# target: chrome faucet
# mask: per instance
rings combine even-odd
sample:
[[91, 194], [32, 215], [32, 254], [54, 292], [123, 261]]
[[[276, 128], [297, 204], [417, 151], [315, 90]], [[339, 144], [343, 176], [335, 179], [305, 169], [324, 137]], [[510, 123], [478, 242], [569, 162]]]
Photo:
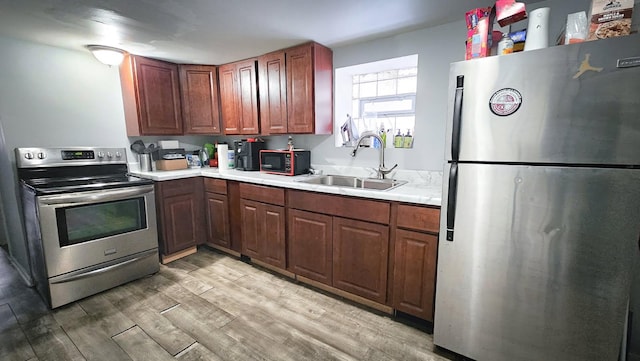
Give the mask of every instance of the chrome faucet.
[[384, 160], [384, 143], [382, 139], [379, 135], [374, 132], [370, 131], [365, 131], [367, 132], [363, 132], [358, 140], [354, 150], [351, 152], [351, 156], [355, 157], [361, 143], [365, 138], [372, 137], [376, 139], [380, 142], [379, 155], [380, 153], [379, 165], [377, 171], [377, 179], [384, 179], [386, 175], [392, 171], [397, 167], [396, 163], [392, 168], [388, 169], [385, 167]]

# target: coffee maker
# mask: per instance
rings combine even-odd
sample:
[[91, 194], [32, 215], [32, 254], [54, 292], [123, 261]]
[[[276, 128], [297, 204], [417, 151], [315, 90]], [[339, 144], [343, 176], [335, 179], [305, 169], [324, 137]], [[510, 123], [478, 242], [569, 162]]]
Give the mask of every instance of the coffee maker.
[[253, 138], [234, 141], [235, 159], [235, 169], [249, 171], [260, 171], [260, 150], [266, 149], [264, 141], [258, 138]]

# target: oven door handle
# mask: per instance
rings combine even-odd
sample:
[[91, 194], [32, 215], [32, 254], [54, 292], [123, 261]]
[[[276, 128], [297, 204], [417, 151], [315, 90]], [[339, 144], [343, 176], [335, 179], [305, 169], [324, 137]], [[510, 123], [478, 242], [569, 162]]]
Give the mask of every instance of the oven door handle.
[[147, 251], [136, 257], [125, 261], [108, 266], [96, 269], [89, 271], [82, 271], [78, 273], [74, 273], [67, 275], [60, 276], [51, 278], [50, 283], [53, 284], [57, 284], [69, 282], [84, 278], [95, 276], [104, 273], [108, 272], [113, 270], [139, 261], [145, 258], [152, 256], [157, 255], [157, 249], [153, 249]]
[[44, 205], [74, 204], [83, 203], [98, 202], [123, 199], [153, 192], [155, 186], [151, 185], [146, 185], [144, 186], [140, 186], [111, 190], [85, 192], [71, 193], [39, 197], [39, 202]]

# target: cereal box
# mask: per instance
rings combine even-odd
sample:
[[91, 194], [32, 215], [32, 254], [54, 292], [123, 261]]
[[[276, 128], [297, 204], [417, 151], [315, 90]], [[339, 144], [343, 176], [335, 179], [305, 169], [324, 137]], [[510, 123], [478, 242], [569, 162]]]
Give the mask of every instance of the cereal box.
[[486, 8], [479, 8], [469, 11], [465, 15], [467, 26], [466, 57], [467, 60], [475, 58], [490, 56], [491, 40], [489, 36], [489, 29], [494, 19], [490, 15], [492, 14], [492, 10], [491, 6]]
[[587, 40], [593, 40], [602, 39], [626, 35], [629, 35], [631, 30], [632, 16], [634, 4], [634, 0], [593, 0], [590, 15], [589, 34]]

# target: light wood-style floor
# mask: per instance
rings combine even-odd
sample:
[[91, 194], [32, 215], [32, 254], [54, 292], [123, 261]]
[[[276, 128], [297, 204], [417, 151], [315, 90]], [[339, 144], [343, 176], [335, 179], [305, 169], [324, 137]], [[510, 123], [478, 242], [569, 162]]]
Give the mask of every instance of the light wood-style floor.
[[203, 248], [195, 254], [161, 267], [159, 273], [79, 301], [52, 311], [48, 310], [33, 289], [26, 287], [8, 261], [4, 250], [0, 249], [0, 360], [185, 360], [449, 360], [434, 353], [431, 335], [382, 315], [377, 314], [279, 277], [231, 257]]

